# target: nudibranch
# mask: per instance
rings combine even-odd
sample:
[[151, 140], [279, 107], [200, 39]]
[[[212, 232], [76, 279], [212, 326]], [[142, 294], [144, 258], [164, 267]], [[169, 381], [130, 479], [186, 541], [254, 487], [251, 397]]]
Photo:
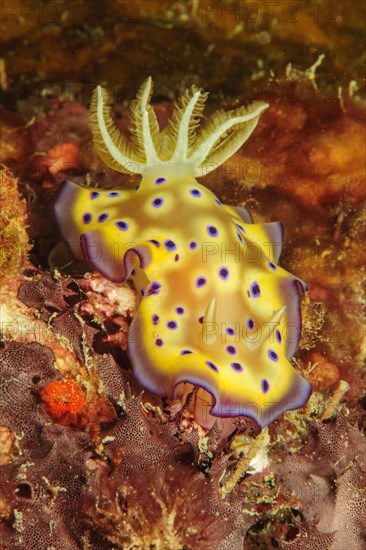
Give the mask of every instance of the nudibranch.
[[199, 388], [202, 406], [209, 399], [209, 413], [215, 418], [252, 417], [262, 428], [284, 412], [304, 406], [311, 393], [311, 385], [293, 368], [290, 361], [297, 347], [301, 326], [300, 301], [306, 287], [304, 283], [278, 265], [283, 239], [282, 223], [276, 222], [255, 224], [245, 208], [224, 205], [212, 192], [195, 179], [216, 168], [237, 151], [256, 127], [261, 113], [269, 106], [261, 101], [229, 111], [220, 110], [214, 113], [202, 128], [200, 121], [208, 94], [194, 87], [186, 91], [175, 106], [168, 126], [161, 131], [151, 104], [152, 81], [149, 77], [141, 87], [131, 109], [134, 126], [129, 140], [119, 132], [111, 118], [109, 94], [99, 86], [95, 89], [91, 105], [91, 124], [96, 150], [107, 166], [120, 172], [142, 174], [141, 183], [132, 189], [83, 188], [69, 181], [62, 183], [55, 204], [55, 215], [64, 238], [80, 260], [87, 258], [96, 270], [110, 280], [119, 283], [131, 279], [140, 297], [139, 307], [129, 330], [128, 353], [135, 376], [144, 388], [158, 395], [173, 398], [185, 383]]

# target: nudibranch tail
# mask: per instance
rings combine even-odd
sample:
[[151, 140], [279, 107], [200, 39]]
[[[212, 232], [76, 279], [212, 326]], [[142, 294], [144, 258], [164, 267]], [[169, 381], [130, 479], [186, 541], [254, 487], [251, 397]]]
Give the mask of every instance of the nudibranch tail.
[[175, 106], [170, 123], [164, 131], [160, 131], [154, 110], [149, 103], [152, 92], [152, 81], [149, 77], [141, 87], [131, 108], [134, 125], [131, 142], [119, 133], [111, 116], [110, 98], [107, 92], [99, 85], [94, 92], [90, 109], [91, 113], [90, 120], [95, 146], [99, 155], [108, 166], [120, 172], [143, 174], [154, 166], [169, 165], [186, 166], [195, 177], [205, 175], [216, 168], [237, 151], [248, 138], [257, 125], [261, 113], [267, 108], [268, 104], [258, 101], [248, 106], [228, 111], [221, 110], [214, 113], [208, 120], [206, 125], [197, 133], [208, 94], [192, 86], [179, 100]]
[[233, 154], [251, 134], [267, 104], [260, 102], [233, 110], [214, 113], [202, 128], [199, 124], [208, 95], [194, 86], [182, 96], [175, 107], [169, 125], [161, 132], [151, 104], [152, 81], [149, 77], [142, 85], [132, 106], [133, 129], [130, 141], [122, 136], [112, 120], [107, 92], [98, 86], [91, 105], [91, 124], [97, 151], [107, 165], [118, 171], [142, 174], [141, 182], [132, 189], [83, 188], [67, 181], [60, 186], [55, 206], [55, 215], [64, 237], [78, 259], [87, 258], [97, 271], [116, 283], [131, 279], [136, 290], [139, 306], [130, 329], [127, 349], [135, 376], [144, 388], [158, 395], [173, 398], [182, 384], [199, 386], [201, 394], [207, 392], [212, 415], [224, 418], [251, 416], [262, 428], [283, 412], [304, 405], [311, 394], [311, 385], [295, 371], [290, 361], [298, 345], [301, 326], [300, 301], [306, 289], [305, 283], [278, 265], [283, 243], [283, 225], [279, 222], [256, 224], [246, 208], [225, 205], [194, 178], [211, 171]]

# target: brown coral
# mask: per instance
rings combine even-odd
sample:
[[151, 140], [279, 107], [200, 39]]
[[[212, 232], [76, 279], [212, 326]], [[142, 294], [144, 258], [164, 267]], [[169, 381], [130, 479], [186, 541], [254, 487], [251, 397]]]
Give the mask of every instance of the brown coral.
[[[80, 497], [83, 480], [84, 463], [88, 453], [89, 439], [86, 434], [73, 432], [68, 428], [58, 426], [49, 421], [38, 396], [38, 389], [49, 381], [57, 379], [59, 375], [53, 366], [54, 356], [51, 350], [36, 343], [22, 344], [13, 342], [5, 344], [0, 353], [0, 386], [2, 398], [0, 405], [0, 413], [3, 424], [17, 436], [20, 451], [13, 461], [2, 467], [0, 478], [3, 497], [9, 508], [9, 512], [0, 525], [0, 537], [6, 548], [26, 548], [30, 550], [37, 550], [55, 545], [67, 550], [75, 550], [80, 532], [73, 511]], [[16, 364], [17, 377], [14, 376]]]
[[[17, 435], [21, 452], [1, 469], [2, 490], [0, 534], [6, 546], [37, 550], [51, 546], [61, 547], [66, 550], [75, 550], [82, 547], [82, 540], [88, 540], [94, 549], [135, 547], [146, 548], [153, 544], [158, 548], [169, 550], [187, 548], [227, 550], [240, 547], [246, 531], [253, 521], [253, 514], [243, 513], [242, 496], [237, 487], [224, 500], [220, 497], [218, 484], [227, 460], [222, 454], [206, 475], [197, 468], [192, 447], [175, 436], [176, 427], [175, 423], [161, 424], [143, 414], [140, 397], [130, 394], [127, 386], [124, 400], [120, 401], [119, 418], [113, 425], [102, 429], [99, 447], [95, 448], [88, 434], [55, 424], [47, 415], [39, 398], [46, 388], [56, 384], [59, 375], [53, 366], [54, 357], [50, 349], [35, 343], [26, 344], [6, 343], [0, 354], [0, 387], [5, 398], [0, 406], [0, 413], [8, 430]], [[110, 379], [107, 393], [115, 393], [114, 383]], [[12, 374], [15, 362], [18, 370], [17, 380]]]
[[84, 493], [84, 508], [90, 525], [101, 535], [114, 544], [116, 548], [156, 548], [160, 550], [179, 550], [183, 548], [205, 550], [215, 549], [220, 550], [239, 548], [246, 531], [253, 521], [252, 516], [242, 511], [241, 494], [235, 489], [225, 501], [219, 496], [219, 479], [223, 471], [223, 463], [217, 462], [209, 474], [205, 475], [196, 468], [192, 447], [174, 437], [174, 425], [160, 425], [141, 414], [141, 405], [139, 397], [128, 395], [124, 403], [126, 414], [108, 432], [109, 443], [104, 448], [111, 461], [110, 465], [97, 461], [89, 462], [90, 482]]
[[[350, 547], [354, 550], [364, 550], [366, 539], [366, 459], [365, 455], [366, 443], [365, 436], [355, 428], [350, 425], [344, 416], [338, 415], [328, 421], [310, 423], [310, 439], [302, 450], [289, 456], [283, 463], [272, 466], [282, 486], [298, 495], [306, 522], [302, 527], [296, 541], [283, 542], [284, 548], [303, 550], [312, 547], [327, 550], [336, 550]], [[312, 541], [313, 546], [309, 546], [309, 541]]]

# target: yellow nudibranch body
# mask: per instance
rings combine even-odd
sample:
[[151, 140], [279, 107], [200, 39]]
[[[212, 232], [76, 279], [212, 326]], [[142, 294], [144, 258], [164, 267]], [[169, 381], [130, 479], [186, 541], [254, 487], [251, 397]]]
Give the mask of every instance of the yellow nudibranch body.
[[[277, 266], [283, 239], [282, 223], [254, 224], [248, 211], [244, 208], [223, 205], [215, 195], [197, 181], [197, 177], [222, 163], [238, 149], [254, 129], [266, 104], [257, 102], [249, 107], [214, 113], [202, 130], [196, 130], [207, 95], [194, 88], [187, 92], [176, 106], [169, 126], [160, 132], [150, 101], [152, 84], [149, 78], [141, 88], [131, 111], [135, 126], [130, 142], [119, 133], [112, 122], [107, 93], [98, 86], [91, 105], [91, 122], [96, 149], [106, 164], [119, 171], [141, 173], [141, 182], [133, 189], [117, 189], [83, 188], [68, 181], [61, 185], [55, 205], [56, 217], [64, 237], [79, 259], [88, 258], [96, 270], [113, 282], [133, 281], [140, 300], [138, 309], [129, 331], [128, 352], [134, 373], [143, 387], [156, 394], [171, 398], [186, 384], [197, 386], [205, 396], [200, 404], [209, 403], [210, 415], [223, 418], [249, 416], [262, 428], [285, 411], [303, 406], [311, 394], [311, 385], [298, 374], [289, 361], [296, 351], [301, 327], [300, 303], [305, 287], [304, 282]], [[197, 410], [202, 424], [211, 425]]]

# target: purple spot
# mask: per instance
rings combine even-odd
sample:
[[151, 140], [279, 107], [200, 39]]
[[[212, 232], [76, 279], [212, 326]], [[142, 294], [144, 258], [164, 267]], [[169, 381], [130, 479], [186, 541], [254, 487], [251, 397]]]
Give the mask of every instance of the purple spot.
[[245, 230], [241, 225], [237, 224], [236, 225], [239, 229], [240, 230], [243, 232], [245, 232]]
[[219, 233], [216, 227], [214, 226], [208, 226], [207, 229], [208, 234], [211, 236], [216, 236], [214, 237], [218, 236], [218, 232]]
[[222, 204], [219, 199], [216, 198], [214, 199], [217, 205], [218, 204], [221, 208], [222, 206]]
[[269, 262], [268, 264], [270, 268], [274, 271], [278, 268], [277, 267], [273, 262]]
[[160, 177], [155, 180], [155, 184], [161, 184], [165, 182], [166, 180], [166, 178], [162, 177]]
[[205, 285], [207, 281], [206, 282], [206, 278], [202, 277], [198, 277], [200, 278], [197, 278], [196, 282], [196, 286], [199, 288]]
[[236, 371], [238, 371], [238, 372], [243, 370], [243, 368], [241, 364], [236, 362], [232, 362], [234, 363], [231, 363], [231, 367]]
[[254, 298], [256, 298], [260, 296], [260, 288], [258, 282], [253, 282], [250, 288], [251, 292], [251, 293]]
[[152, 282], [149, 286], [147, 290], [147, 294], [150, 295], [155, 295], [159, 293], [160, 291], [161, 286], [160, 283], [156, 282]]
[[190, 194], [195, 197], [201, 197], [201, 192], [197, 189], [192, 189], [191, 191], [190, 189]]
[[134, 276], [136, 275], [136, 272], [134, 268], [131, 272], [131, 275]]
[[159, 316], [156, 314], [155, 313], [152, 317], [152, 321], [154, 325], [157, 325], [159, 321]]
[[159, 338], [155, 340], [155, 344], [156, 346], [161, 347], [164, 343], [162, 339], [160, 338]]
[[135, 191], [138, 191], [140, 187], [140, 184], [139, 184], [135, 187]]
[[269, 350], [268, 353], [270, 359], [276, 362], [277, 360], [278, 362], [278, 356], [276, 352], [272, 350]]
[[87, 224], [91, 222], [92, 218], [92, 214], [88, 213], [85, 213], [82, 218], [84, 224]]
[[156, 198], [152, 201], [152, 205], [155, 207], [158, 207], [162, 206], [163, 202], [164, 202], [162, 198]]
[[164, 243], [165, 246], [167, 250], [171, 251], [176, 249], [176, 244], [171, 240], [166, 240]]
[[232, 336], [235, 335], [235, 332], [233, 328], [229, 327], [226, 329], [226, 333]]
[[141, 289], [140, 292], [143, 297], [145, 292], [144, 290], [145, 289]]
[[280, 343], [282, 342], [282, 337], [280, 332], [277, 328], [276, 333], [276, 338], [279, 344]]
[[250, 330], [253, 330], [254, 326], [254, 320], [251, 318], [249, 318], [247, 322], [247, 325]]
[[238, 239], [240, 243], [243, 243], [243, 240], [240, 233], [238, 231], [236, 234]]
[[213, 370], [216, 372], [218, 372], [218, 370], [217, 366], [210, 361], [206, 361], [206, 365], [207, 365]]
[[109, 214], [107, 213], [104, 213], [100, 214], [98, 218], [98, 222], [104, 222], [109, 216]]
[[183, 355], [192, 354], [192, 351], [190, 350], [182, 350], [180, 354]]
[[95, 191], [92, 191], [90, 194], [90, 198], [93, 199], [97, 198], [98, 196], [99, 198], [100, 193]]
[[126, 222], [122, 221], [119, 221], [115, 224], [119, 229], [124, 231], [128, 229], [128, 224]]
[[159, 241], [155, 240], [156, 239], [152, 239], [147, 242], [149, 242], [153, 244], [154, 246], [159, 247], [160, 247], [160, 245]]
[[226, 351], [231, 355], [235, 355], [237, 350], [236, 349], [234, 346], [230, 345], [226, 347]]
[[269, 382], [265, 379], [263, 379], [261, 383], [261, 385], [263, 393], [267, 393], [269, 390], [269, 386], [270, 388]]
[[200, 316], [198, 319], [198, 321], [201, 325], [203, 323], [204, 317], [205, 316]]
[[172, 329], [170, 330], [174, 330], [178, 328], [178, 324], [174, 321], [172, 320], [167, 322], [167, 328]]
[[227, 280], [229, 276], [229, 270], [226, 268], [221, 268], [219, 271], [219, 275], [223, 280]]
[[197, 242], [195, 241], [191, 241], [189, 246], [190, 246], [191, 249], [195, 249], [197, 246]]
[[184, 308], [182, 307], [177, 307], [175, 311], [176, 311], [177, 314], [182, 315], [184, 312]]
[[120, 193], [115, 191], [113, 191], [107, 194], [109, 195], [107, 196], [111, 197], [115, 197], [120, 196]]

